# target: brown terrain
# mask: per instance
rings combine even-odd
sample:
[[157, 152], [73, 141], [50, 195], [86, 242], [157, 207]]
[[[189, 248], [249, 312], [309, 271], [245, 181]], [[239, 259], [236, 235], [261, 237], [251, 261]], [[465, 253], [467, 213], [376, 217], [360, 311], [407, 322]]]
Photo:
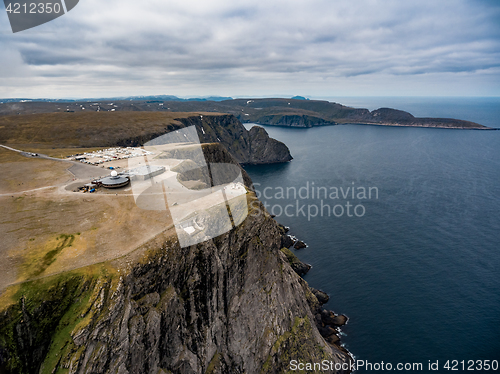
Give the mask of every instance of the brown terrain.
[[107, 147], [118, 145], [127, 141], [135, 140], [139, 143], [143, 143], [158, 135], [185, 126], [176, 119], [187, 118], [200, 113], [138, 112], [85, 112], [81, 113], [53, 113], [31, 114], [20, 116], [0, 116], [0, 144], [9, 145], [16, 148], [33, 151], [42, 151], [46, 154], [48, 148], [53, 155], [58, 156], [62, 152], [53, 149], [65, 148], [62, 154], [82, 148]]
[[[116, 258], [132, 251], [145, 242], [172, 228], [173, 224], [169, 211], [152, 211], [139, 209], [136, 205], [130, 186], [117, 190], [101, 190], [93, 194], [74, 193], [75, 189], [99, 177], [109, 176], [108, 166], [127, 168], [127, 160], [116, 160], [100, 166], [94, 166], [67, 160], [66, 156], [116, 146], [139, 146], [159, 136], [190, 125], [196, 126], [204, 142], [216, 140], [225, 145], [240, 162], [249, 161], [252, 156], [250, 145], [264, 145], [264, 150], [271, 151], [270, 162], [292, 159], [286, 146], [267, 137], [267, 133], [256, 136], [252, 144], [248, 132], [234, 117], [215, 113], [127, 112], [87, 112], [76, 113], [47, 113], [9, 116], [0, 116], [0, 203], [3, 215], [0, 219], [0, 233], [2, 240], [0, 247], [0, 291], [8, 285]], [[277, 160], [271, 152], [277, 143], [281, 153]]]
[[0, 248], [2, 259], [0, 263], [0, 290], [10, 284], [41, 276], [45, 276], [119, 257], [131, 251], [147, 241], [172, 227], [172, 222], [168, 211], [147, 211], [139, 209], [135, 204], [132, 194], [125, 189], [115, 193], [82, 194], [65, 189], [66, 185], [82, 185], [91, 176], [99, 176], [108, 174], [102, 168], [69, 162], [26, 157], [16, 152], [0, 148], [0, 203], [3, 213], [0, 219], [0, 234], [2, 241]]
[[362, 108], [355, 108], [329, 101], [277, 98], [251, 99], [240, 99], [216, 101], [169, 100], [159, 97], [148, 99], [116, 100], [104, 99], [96, 101], [55, 102], [51, 101], [10, 102], [0, 103], [0, 116], [8, 116], [41, 113], [82, 113], [95, 112], [115, 114], [122, 112], [157, 112], [164, 113], [201, 112], [226, 113], [234, 115], [239, 120], [244, 123], [252, 123], [290, 127], [311, 127], [328, 125], [351, 124], [438, 128], [488, 130], [493, 129], [477, 123], [453, 118], [418, 118], [407, 112], [390, 108], [381, 108], [372, 111]]

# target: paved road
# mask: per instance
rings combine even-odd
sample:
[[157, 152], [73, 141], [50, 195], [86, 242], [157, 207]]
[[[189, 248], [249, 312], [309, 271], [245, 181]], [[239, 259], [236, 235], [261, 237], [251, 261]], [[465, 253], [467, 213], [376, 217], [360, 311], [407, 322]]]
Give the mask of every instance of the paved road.
[[0, 147], [2, 147], [9, 150], [17, 152], [26, 157], [33, 158], [40, 158], [58, 161], [67, 162], [73, 162], [71, 161], [52, 157], [42, 154], [24, 151], [0, 144]]
[[72, 174], [78, 179], [90, 179], [105, 176], [109, 173], [101, 168], [95, 166], [89, 165], [74, 161], [51, 157], [43, 154], [37, 153], [28, 152], [0, 144], [0, 147], [19, 153], [23, 156], [30, 158], [35, 158], [46, 159], [54, 161], [65, 162], [73, 165], [68, 168], [68, 171]]
[[9, 150], [17, 152], [23, 153], [23, 151], [12, 148], [4, 145], [0, 145], [0, 147], [2, 147]]

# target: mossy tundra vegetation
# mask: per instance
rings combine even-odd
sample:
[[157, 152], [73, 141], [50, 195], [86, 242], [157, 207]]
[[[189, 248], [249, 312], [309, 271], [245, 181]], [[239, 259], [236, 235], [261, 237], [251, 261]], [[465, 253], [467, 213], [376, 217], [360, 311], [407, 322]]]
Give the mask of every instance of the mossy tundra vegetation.
[[[250, 190], [247, 194], [249, 214], [243, 223], [226, 234], [191, 247], [179, 248], [169, 211], [145, 211], [138, 208], [130, 194], [79, 194], [64, 188], [76, 178], [67, 170], [72, 164], [62, 161], [25, 157], [18, 153], [0, 148], [0, 202], [3, 214], [0, 219], [1, 254], [0, 273], [0, 373], [287, 373], [290, 359], [317, 361], [324, 359], [346, 363], [351, 359], [340, 346], [327, 344], [315, 326], [313, 312], [319, 308], [319, 302], [305, 282], [291, 267], [300, 264], [289, 250], [280, 251], [285, 232], [267, 213]], [[252, 154], [252, 142], [243, 126], [231, 116], [201, 114], [123, 113], [66, 113], [42, 115], [0, 117], [0, 144], [59, 157], [114, 145], [138, 145], [160, 134], [193, 124], [205, 135], [203, 149], [208, 162], [266, 162]], [[289, 160], [279, 144], [278, 150], [266, 149], [270, 162]], [[258, 149], [265, 144], [277, 145], [259, 134]], [[250, 186], [250, 179], [243, 173], [246, 186]]]

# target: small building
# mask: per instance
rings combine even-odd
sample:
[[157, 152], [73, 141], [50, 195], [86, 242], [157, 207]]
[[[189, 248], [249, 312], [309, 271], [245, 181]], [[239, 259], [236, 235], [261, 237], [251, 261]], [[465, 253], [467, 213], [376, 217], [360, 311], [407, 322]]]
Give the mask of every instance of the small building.
[[98, 185], [109, 189], [120, 188], [125, 186], [129, 184], [131, 179], [125, 176], [117, 175], [119, 174], [115, 171], [111, 171], [111, 176], [103, 178], [97, 181]]
[[131, 180], [146, 180], [163, 173], [167, 170], [164, 166], [152, 165], [143, 165], [128, 171], [128, 174]]

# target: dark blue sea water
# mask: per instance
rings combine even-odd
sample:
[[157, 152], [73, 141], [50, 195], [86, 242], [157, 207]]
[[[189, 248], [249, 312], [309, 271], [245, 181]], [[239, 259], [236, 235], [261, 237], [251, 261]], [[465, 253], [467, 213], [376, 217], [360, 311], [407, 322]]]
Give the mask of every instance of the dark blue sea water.
[[[271, 136], [287, 144], [294, 158], [291, 163], [246, 168], [260, 192], [275, 198], [261, 197], [278, 216], [278, 221], [291, 227], [291, 233], [308, 243], [308, 248], [296, 252], [300, 259], [314, 266], [305, 278], [312, 286], [326, 291], [332, 297], [327, 307], [351, 317], [341, 339], [356, 358], [374, 363], [423, 363], [426, 373], [428, 361], [439, 360], [440, 372], [450, 372], [442, 368], [447, 360], [500, 360], [500, 131], [478, 131], [343, 125], [308, 129], [265, 127]], [[346, 98], [340, 103], [372, 109], [384, 106], [407, 110], [418, 116], [456, 117], [500, 128], [500, 98]], [[312, 196], [311, 185], [325, 187], [331, 191], [355, 187], [356, 194], [363, 188], [378, 188], [378, 200], [373, 193], [371, 199], [350, 195], [336, 199]], [[307, 217], [308, 206], [321, 208], [321, 199], [328, 206], [343, 205], [343, 216], [339, 207], [328, 217], [326, 209], [315, 217]], [[358, 218], [352, 210], [355, 205], [363, 205], [365, 214]], [[292, 187], [302, 190], [303, 199], [294, 197]], [[287, 215], [279, 210], [290, 204]], [[305, 216], [296, 208], [305, 205]], [[346, 207], [347, 203], [352, 204], [349, 218]], [[304, 194], [309, 184], [309, 197]], [[358, 207], [358, 215], [364, 212]]]

